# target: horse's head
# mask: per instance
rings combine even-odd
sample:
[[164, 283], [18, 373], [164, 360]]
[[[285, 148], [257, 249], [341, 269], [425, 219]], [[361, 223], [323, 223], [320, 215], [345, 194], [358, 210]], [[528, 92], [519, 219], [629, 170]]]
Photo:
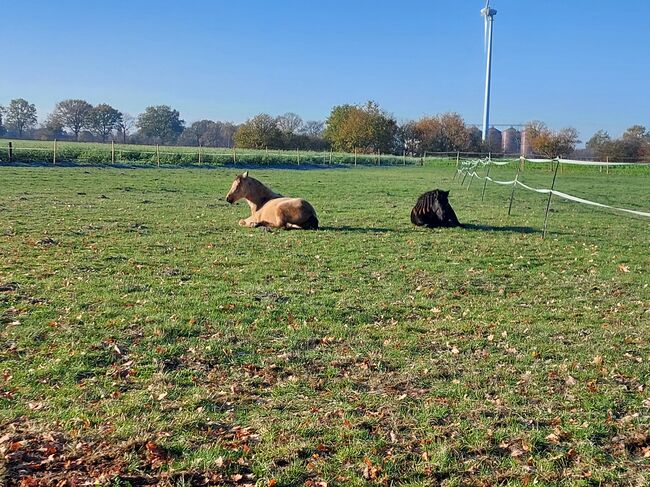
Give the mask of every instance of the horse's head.
[[237, 176], [233, 182], [229, 191], [226, 197], [226, 201], [231, 204], [246, 196], [247, 192], [248, 182], [249, 184], [248, 170], [242, 174]]

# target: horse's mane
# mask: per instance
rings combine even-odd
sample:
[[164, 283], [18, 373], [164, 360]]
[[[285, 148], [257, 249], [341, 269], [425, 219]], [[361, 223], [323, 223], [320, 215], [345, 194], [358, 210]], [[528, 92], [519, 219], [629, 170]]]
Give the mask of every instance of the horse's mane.
[[259, 204], [260, 206], [272, 199], [282, 197], [282, 195], [273, 191], [265, 185], [260, 181], [252, 177], [248, 176], [249, 185], [250, 184], [255, 188], [251, 190], [256, 191], [256, 195], [260, 198]]
[[429, 191], [421, 195], [415, 205], [414, 210], [417, 214], [426, 214], [434, 210], [434, 202], [438, 195], [438, 190], [432, 190], [434, 191]]

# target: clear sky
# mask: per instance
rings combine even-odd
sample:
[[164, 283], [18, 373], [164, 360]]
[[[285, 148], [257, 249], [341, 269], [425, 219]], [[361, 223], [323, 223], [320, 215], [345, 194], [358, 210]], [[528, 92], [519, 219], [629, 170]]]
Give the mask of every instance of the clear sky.
[[[35, 104], [43, 120], [56, 102], [68, 98], [82, 98], [94, 104], [104, 102], [135, 116], [148, 105], [167, 104], [177, 109], [188, 123], [204, 118], [241, 122], [261, 111], [276, 115], [292, 110], [306, 119], [324, 120], [333, 105], [374, 100], [400, 121], [447, 111], [457, 111], [470, 123], [481, 122], [484, 84], [483, 22], [480, 13], [482, 0], [405, 0], [400, 2], [376, 0], [291, 1], [287, 0], [182, 1], [116, 0], [108, 2], [65, 0], [2, 0], [0, 36], [0, 105], [20, 96]], [[575, 126], [585, 141], [600, 127], [617, 137], [630, 124], [650, 125], [650, 0], [605, 1], [601, 0], [491, 0], [498, 13], [495, 19], [492, 121], [497, 124], [543, 120], [552, 127]]]

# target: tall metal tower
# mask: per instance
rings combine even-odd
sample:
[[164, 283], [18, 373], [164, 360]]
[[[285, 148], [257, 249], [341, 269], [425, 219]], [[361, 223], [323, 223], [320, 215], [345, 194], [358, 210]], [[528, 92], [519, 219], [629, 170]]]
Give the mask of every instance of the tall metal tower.
[[486, 0], [486, 6], [481, 10], [481, 14], [484, 18], [484, 40], [486, 55], [486, 67], [485, 90], [483, 124], [482, 139], [484, 142], [487, 140], [489, 125], [490, 93], [491, 75], [492, 51], [492, 41], [493, 19], [497, 12], [495, 9], [490, 8], [489, 3], [490, 0]]

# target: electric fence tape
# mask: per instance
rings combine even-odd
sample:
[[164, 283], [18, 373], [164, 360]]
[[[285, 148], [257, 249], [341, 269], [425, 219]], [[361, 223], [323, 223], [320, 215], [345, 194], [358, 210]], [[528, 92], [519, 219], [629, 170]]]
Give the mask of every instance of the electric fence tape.
[[[650, 217], [650, 212], [641, 211], [621, 208], [592, 201], [555, 190], [543, 188], [534, 188], [527, 185], [518, 180], [504, 181], [496, 180], [488, 176], [481, 176], [476, 173], [475, 169], [480, 164], [484, 166], [489, 164], [500, 165], [505, 165], [514, 161], [509, 161], [496, 163], [488, 159], [482, 160], [463, 161], [467, 163], [456, 171], [460, 174], [464, 174], [473, 178], [490, 181], [496, 184], [508, 186], [517, 185], [527, 190], [543, 194], [551, 194], [567, 200], [588, 205], [624, 212], [644, 217]], [[540, 163], [545, 163], [558, 162], [564, 164], [582, 165], [591, 166], [601, 166], [608, 165], [617, 166], [638, 165], [641, 163], [628, 163], [580, 161], [561, 159], [527, 159], [521, 158], [527, 162]]]

